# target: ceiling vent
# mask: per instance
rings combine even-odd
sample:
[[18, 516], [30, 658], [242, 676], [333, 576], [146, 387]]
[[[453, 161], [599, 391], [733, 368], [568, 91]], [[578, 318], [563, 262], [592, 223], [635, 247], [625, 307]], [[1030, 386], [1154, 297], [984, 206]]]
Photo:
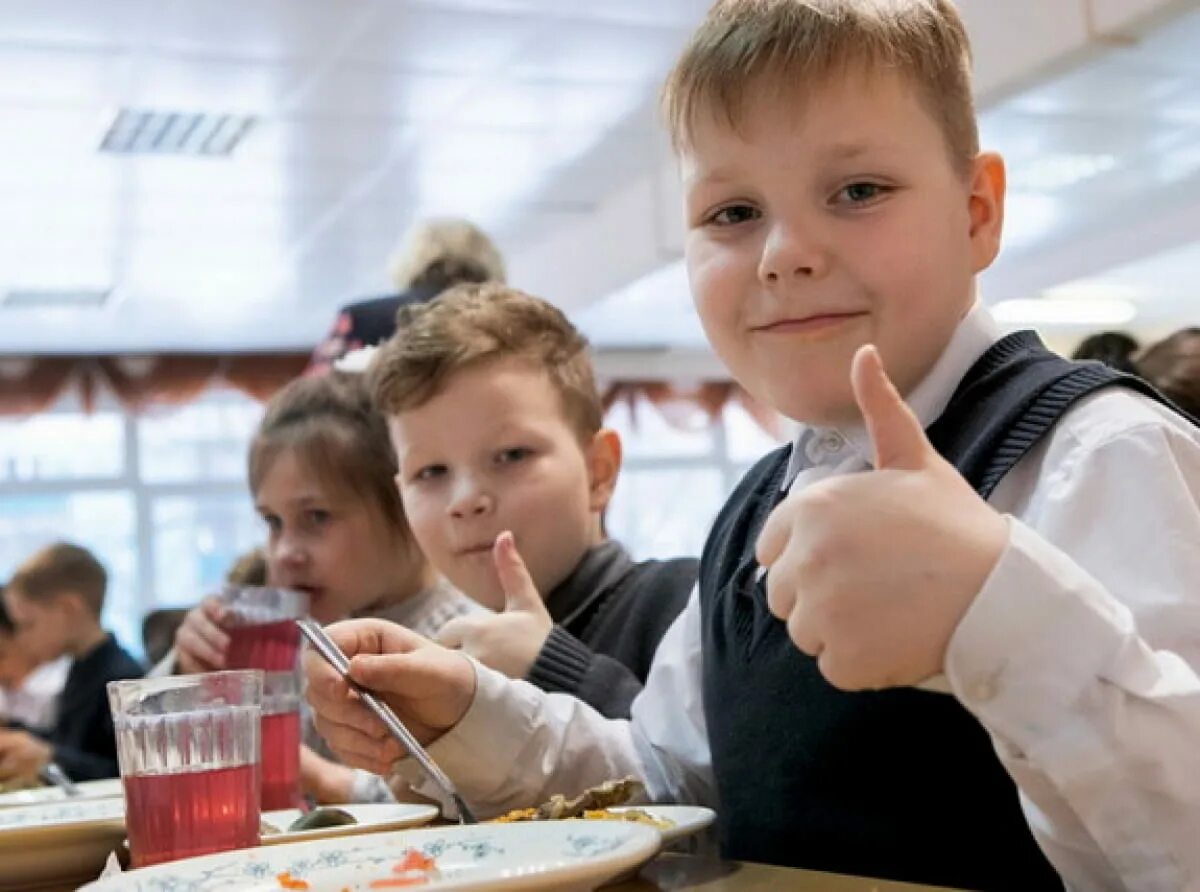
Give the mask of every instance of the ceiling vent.
[[76, 309], [99, 308], [105, 305], [112, 294], [111, 290], [87, 289], [14, 289], [8, 291], [0, 301], [0, 306], [4, 309], [35, 309], [58, 308]]
[[184, 155], [204, 157], [228, 157], [255, 122], [252, 117], [239, 115], [121, 109], [101, 141], [100, 151], [120, 155], [150, 154], [161, 155]]

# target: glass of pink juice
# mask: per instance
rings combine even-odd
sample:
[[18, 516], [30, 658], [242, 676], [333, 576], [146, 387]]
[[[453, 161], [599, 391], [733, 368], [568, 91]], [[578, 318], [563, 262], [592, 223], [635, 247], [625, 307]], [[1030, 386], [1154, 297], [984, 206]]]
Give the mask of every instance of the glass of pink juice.
[[261, 775], [261, 807], [263, 811], [283, 809], [300, 808], [303, 804], [299, 770], [299, 758], [301, 739], [299, 678], [295, 671], [265, 673], [261, 730], [262, 770]]
[[134, 867], [257, 845], [259, 836], [260, 796], [260, 725], [262, 713], [263, 674], [259, 671], [243, 670], [152, 679], [110, 682], [107, 687], [116, 736], [119, 766], [126, 797], [126, 824]]
[[220, 596], [226, 607], [226, 618], [223, 624], [230, 640], [226, 656], [226, 669], [260, 669], [267, 672], [292, 670], [296, 667], [300, 644], [300, 633], [294, 621], [307, 615], [310, 601], [304, 593], [278, 588], [245, 586], [227, 588]]

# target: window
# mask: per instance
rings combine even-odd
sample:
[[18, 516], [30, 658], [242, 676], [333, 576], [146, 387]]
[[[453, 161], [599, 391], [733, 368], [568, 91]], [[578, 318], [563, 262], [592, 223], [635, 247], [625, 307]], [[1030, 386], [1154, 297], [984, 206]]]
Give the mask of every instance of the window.
[[605, 421], [622, 436], [624, 463], [605, 521], [608, 533], [624, 543], [636, 560], [699, 555], [714, 518], [734, 485], [749, 466], [780, 443], [762, 430], [741, 406], [731, 401], [724, 408], [720, 422], [713, 425], [698, 408], [683, 430], [670, 426], [656, 408], [640, 397], [631, 408], [623, 402], [613, 407]]
[[[118, 477], [123, 472], [125, 431], [122, 414], [114, 411], [104, 411], [88, 416], [77, 411], [65, 412], [60, 411], [36, 416], [26, 419], [0, 419], [0, 485], [19, 482]], [[86, 449], [78, 448], [82, 442], [88, 444]]]
[[[93, 550], [109, 570], [110, 584], [103, 622], [132, 653], [141, 654], [141, 616], [155, 606], [188, 606], [216, 589], [236, 557], [265, 541], [265, 532], [254, 511], [245, 483], [247, 447], [263, 410], [258, 404], [232, 391], [213, 391], [189, 405], [132, 416], [107, 403], [91, 416], [68, 404], [31, 419], [0, 419], [0, 581], [23, 559], [51, 541], [67, 538]], [[625, 464], [606, 518], [607, 529], [639, 559], [699, 554], [715, 514], [745, 468], [776, 444], [738, 404], [728, 404], [718, 425], [697, 410], [682, 429], [669, 425], [656, 408], [644, 401], [616, 406], [605, 421], [622, 433]]]
[[0, 581], [7, 577], [26, 556], [54, 540], [70, 540], [91, 549], [110, 571], [103, 622], [131, 652], [141, 654], [141, 618], [153, 606], [189, 605], [217, 587], [235, 557], [262, 542], [261, 525], [253, 511], [245, 486], [246, 448], [263, 409], [255, 402], [229, 390], [215, 390], [187, 406], [154, 410], [138, 417], [126, 414], [110, 403], [91, 415], [68, 403], [30, 419], [0, 419]]
[[131, 645], [140, 640], [140, 600], [137, 585], [137, 544], [134, 502], [131, 493], [117, 489], [73, 491], [60, 490], [18, 495], [6, 494], [0, 501], [0, 578], [6, 578], [21, 561], [40, 548], [54, 541], [69, 540], [88, 547], [105, 566], [109, 577], [104, 619], [108, 628], [116, 633], [123, 644]]

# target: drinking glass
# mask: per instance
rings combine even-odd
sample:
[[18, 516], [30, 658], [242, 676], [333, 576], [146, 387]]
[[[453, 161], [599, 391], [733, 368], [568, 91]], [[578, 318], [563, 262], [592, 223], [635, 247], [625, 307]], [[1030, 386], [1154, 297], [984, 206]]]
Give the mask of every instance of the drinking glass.
[[125, 792], [127, 828], [134, 867], [256, 845], [259, 838], [260, 798], [260, 725], [262, 714], [263, 673], [252, 669], [160, 678], [109, 682], [107, 689], [115, 729], [120, 772]]

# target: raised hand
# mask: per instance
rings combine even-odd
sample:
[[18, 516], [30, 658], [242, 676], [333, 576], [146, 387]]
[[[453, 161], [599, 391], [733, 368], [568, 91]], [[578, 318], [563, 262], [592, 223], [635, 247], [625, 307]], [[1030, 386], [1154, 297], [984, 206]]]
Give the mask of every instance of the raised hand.
[[553, 622], [537, 589], [516, 547], [512, 533], [505, 531], [498, 536], [493, 547], [493, 559], [505, 598], [504, 610], [499, 613], [482, 613], [457, 618], [447, 623], [439, 632], [438, 642], [447, 647], [460, 649], [486, 665], [513, 678], [524, 678], [537, 658], [553, 626]]
[[225, 669], [229, 635], [220, 627], [225, 617], [225, 608], [217, 597], [208, 597], [187, 613], [175, 636], [176, 660], [179, 671], [184, 674], [200, 673]]
[[952, 634], [999, 559], [1008, 541], [1007, 520], [980, 498], [961, 475], [934, 450], [918, 420], [890, 381], [874, 346], [865, 346], [856, 354], [851, 371], [854, 394], [874, 447], [875, 470], [829, 479], [790, 494], [769, 516], [755, 548], [759, 562], [768, 568], [767, 591], [771, 612], [787, 623], [789, 635], [799, 649], [815, 658], [828, 682], [842, 689], [874, 689], [917, 684], [942, 672], [946, 650]]

